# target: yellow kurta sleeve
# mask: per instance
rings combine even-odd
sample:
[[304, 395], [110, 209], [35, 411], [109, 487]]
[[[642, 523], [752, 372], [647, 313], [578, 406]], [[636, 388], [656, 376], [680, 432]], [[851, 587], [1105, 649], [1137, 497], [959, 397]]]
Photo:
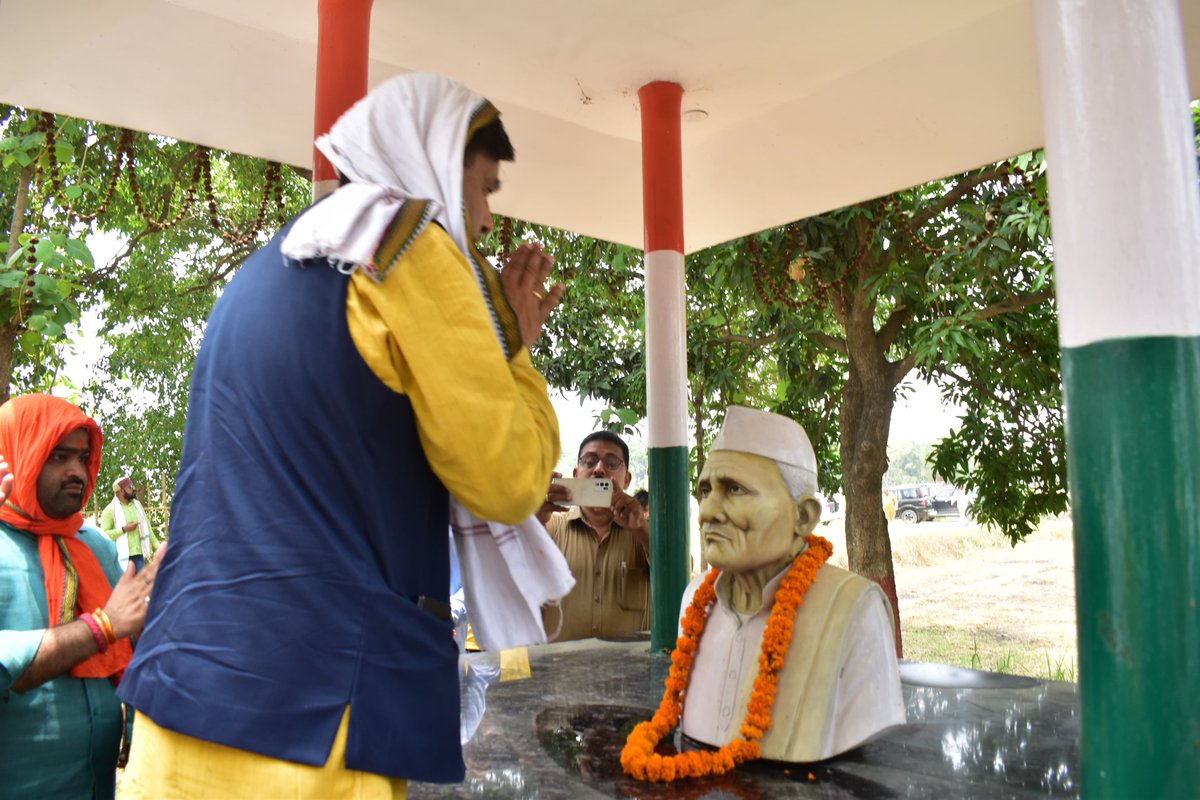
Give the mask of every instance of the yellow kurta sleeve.
[[525, 347], [506, 361], [493, 328], [489, 313], [470, 264], [441, 227], [429, 224], [381, 282], [357, 270], [351, 278], [347, 296], [347, 317], [350, 334], [366, 363], [386, 385], [410, 398], [423, 450], [433, 470], [456, 498], [481, 518], [515, 524], [534, 512], [543, 500], [560, 449], [557, 418], [549, 400], [545, 380], [532, 365]]

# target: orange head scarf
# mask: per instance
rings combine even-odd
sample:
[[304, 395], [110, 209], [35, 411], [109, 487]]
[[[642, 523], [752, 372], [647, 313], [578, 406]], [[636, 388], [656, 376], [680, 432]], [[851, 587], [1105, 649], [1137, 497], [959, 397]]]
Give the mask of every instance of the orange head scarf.
[[[75, 536], [84, 522], [80, 511], [60, 520], [47, 516], [37, 498], [38, 478], [50, 454], [64, 437], [81, 428], [87, 431], [90, 444], [87, 484], [82, 495], [84, 505], [93, 491], [101, 460], [102, 435], [98, 424], [69, 401], [49, 395], [31, 394], [13, 398], [0, 407], [0, 454], [9, 464], [13, 477], [12, 490], [0, 511], [0, 519], [13, 527], [36, 535], [44, 576], [49, 624], [53, 626], [75, 619], [78, 610], [87, 611], [105, 606], [112, 590], [107, 577], [91, 549]], [[128, 639], [122, 639], [103, 653], [97, 653], [71, 669], [70, 674], [77, 677], [103, 677], [118, 673], [129, 662], [132, 652]], [[71, 596], [70, 570], [77, 576], [73, 602]]]

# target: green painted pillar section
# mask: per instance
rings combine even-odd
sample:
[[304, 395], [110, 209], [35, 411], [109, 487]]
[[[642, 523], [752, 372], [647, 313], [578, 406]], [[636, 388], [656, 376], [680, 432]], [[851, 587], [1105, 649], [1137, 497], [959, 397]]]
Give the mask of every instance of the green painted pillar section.
[[1063, 372], [1067, 403], [1068, 460], [1073, 507], [1079, 637], [1081, 712], [1081, 785], [1084, 798], [1173, 798], [1200, 797], [1200, 501], [1200, 338], [1160, 336], [1103, 341], [1063, 351]]
[[689, 509], [688, 448], [681, 447], [651, 447], [648, 452], [648, 465], [650, 498], [651, 560], [651, 647], [653, 651], [673, 649], [676, 640], [681, 598], [689, 580], [688, 553]]

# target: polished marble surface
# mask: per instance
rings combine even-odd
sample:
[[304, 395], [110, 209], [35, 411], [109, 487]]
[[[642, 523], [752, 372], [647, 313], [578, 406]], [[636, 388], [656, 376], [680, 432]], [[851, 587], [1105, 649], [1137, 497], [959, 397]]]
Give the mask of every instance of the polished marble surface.
[[706, 800], [756, 800], [760, 798], [986, 798], [1077, 797], [1079, 704], [1074, 685], [908, 662], [901, 664], [908, 724], [889, 729], [853, 752], [813, 765], [754, 762], [719, 778], [681, 781], [670, 785], [641, 783], [622, 776], [617, 758], [626, 733], [636, 722], [649, 717], [659, 701], [669, 661], [666, 655], [651, 654], [646, 643], [585, 641], [529, 648], [530, 678], [503, 681], [497, 656], [484, 653], [468, 656], [463, 689], [463, 726], [466, 781], [451, 786], [410, 782], [408, 796], [412, 800], [431, 798], [694, 798]]

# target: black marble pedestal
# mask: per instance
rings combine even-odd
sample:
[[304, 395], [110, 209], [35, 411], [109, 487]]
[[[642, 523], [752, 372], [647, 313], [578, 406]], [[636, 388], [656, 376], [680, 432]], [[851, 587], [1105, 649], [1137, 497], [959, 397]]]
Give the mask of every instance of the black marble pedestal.
[[643, 783], [622, 776], [617, 756], [631, 725], [650, 716], [661, 697], [669, 658], [649, 651], [646, 642], [616, 643], [588, 640], [529, 648], [531, 678], [500, 681], [496, 654], [468, 655], [469, 671], [463, 687], [466, 781], [453, 785], [409, 783], [409, 799], [433, 798], [702, 798], [706, 800], [797, 798], [1007, 798], [1078, 796], [1078, 705], [1075, 685], [918, 663], [901, 664], [908, 724], [891, 728], [857, 750], [812, 766], [753, 761], [720, 778], [678, 781], [670, 785]]

